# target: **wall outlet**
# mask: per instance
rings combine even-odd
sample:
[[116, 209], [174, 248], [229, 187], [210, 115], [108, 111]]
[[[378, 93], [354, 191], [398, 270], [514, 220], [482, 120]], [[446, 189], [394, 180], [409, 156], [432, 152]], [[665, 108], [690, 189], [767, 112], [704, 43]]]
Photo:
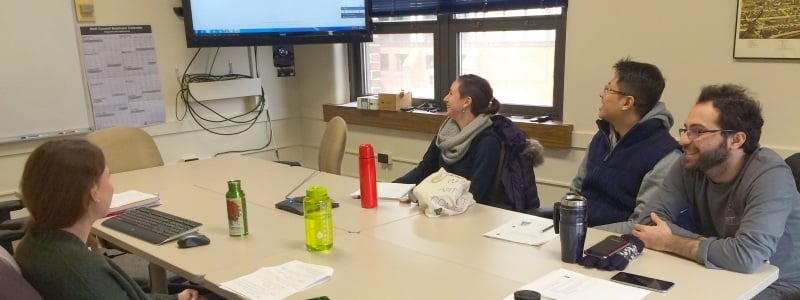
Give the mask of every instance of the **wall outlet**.
[[377, 160], [379, 163], [388, 164], [392, 164], [392, 160], [390, 154], [384, 153], [378, 153], [377, 156]]

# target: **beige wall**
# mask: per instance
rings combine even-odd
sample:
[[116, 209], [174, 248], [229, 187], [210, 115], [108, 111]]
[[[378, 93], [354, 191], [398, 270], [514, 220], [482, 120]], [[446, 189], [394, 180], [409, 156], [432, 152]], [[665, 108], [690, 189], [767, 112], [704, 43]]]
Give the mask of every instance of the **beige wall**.
[[[573, 150], [547, 150], [545, 164], [537, 169], [538, 186], [544, 204], [561, 198], [584, 153], [584, 149], [594, 132], [599, 90], [612, 75], [611, 65], [624, 56], [658, 65], [668, 80], [663, 98], [681, 125], [700, 88], [705, 84], [727, 82], [741, 83], [751, 88], [762, 102], [766, 121], [761, 145], [772, 147], [785, 156], [800, 150], [800, 144], [792, 135], [798, 124], [799, 105], [794, 102], [800, 93], [797, 79], [800, 74], [800, 60], [737, 60], [732, 59], [736, 1], [718, 0], [635, 1], [631, 0], [572, 0], [568, 11], [564, 122], [574, 124]], [[339, 45], [296, 45], [297, 76], [293, 78], [276, 78], [269, 47], [259, 47], [261, 78], [268, 96], [277, 146], [281, 148], [281, 159], [302, 160], [306, 165], [315, 166], [319, 139], [323, 130], [321, 103], [345, 103], [348, 98], [346, 47]], [[267, 126], [261, 122], [252, 132], [234, 137], [217, 137], [201, 131], [190, 121], [177, 122], [174, 116], [175, 68], [184, 69], [195, 49], [185, 49], [182, 21], [172, 14], [171, 8], [181, 1], [147, 0], [132, 1], [112, 0], [95, 0], [99, 24], [152, 24], [155, 35], [164, 97], [167, 108], [167, 124], [146, 128], [154, 136], [167, 163], [175, 163], [185, 156], [208, 157], [223, 150], [251, 148], [263, 144]], [[350, 125], [343, 174], [357, 176], [356, 150], [360, 143], [372, 143], [376, 151], [391, 154], [394, 160], [392, 165], [378, 167], [378, 179], [387, 181], [400, 176], [418, 162], [429, 143], [432, 135]], [[39, 142], [0, 144], [0, 195], [14, 189], [18, 182], [22, 166], [28, 154]], [[247, 72], [243, 49], [224, 49], [223, 67], [231, 60], [236, 72]], [[229, 111], [241, 110], [243, 101], [223, 100], [218, 105]], [[210, 56], [201, 56], [197, 71], [207, 68]], [[262, 152], [254, 155], [274, 160], [274, 152]]]
[[[793, 136], [794, 129], [800, 128], [800, 105], [796, 101], [800, 94], [800, 60], [736, 60], [732, 59], [736, 1], [722, 0], [637, 1], [627, 0], [572, 0], [568, 12], [565, 87], [565, 122], [574, 124], [573, 150], [546, 150], [546, 163], [536, 170], [538, 185], [543, 203], [551, 202], [562, 197], [584, 153], [585, 148], [596, 129], [595, 122], [601, 87], [613, 76], [612, 66], [618, 59], [629, 56], [633, 59], [653, 63], [659, 66], [667, 79], [667, 85], [662, 98], [674, 115], [679, 128], [703, 85], [729, 82], [742, 84], [750, 88], [762, 103], [766, 122], [761, 145], [773, 148], [785, 156], [800, 150], [800, 143]], [[379, 167], [379, 180], [390, 180], [410, 169], [421, 157], [433, 135], [351, 126], [343, 174], [357, 175], [357, 163], [354, 157], [358, 144], [368, 142], [374, 144], [376, 151], [390, 152], [395, 159], [394, 165]]]
[[[144, 128], [154, 136], [166, 164], [176, 163], [186, 157], [208, 158], [221, 151], [258, 148], [264, 144], [267, 138], [267, 124], [262, 117], [252, 130], [238, 136], [219, 136], [204, 132], [188, 115], [184, 121], [177, 121], [175, 114], [175, 96], [178, 89], [177, 72], [182, 73], [194, 54], [196, 49], [186, 49], [183, 20], [174, 15], [172, 8], [181, 5], [179, 0], [140, 0], [134, 1], [112, 0], [95, 0], [97, 22], [80, 25], [102, 25], [151, 24], [153, 30], [166, 113], [167, 123]], [[280, 148], [281, 160], [301, 160], [303, 139], [300, 96], [302, 95], [303, 77], [287, 78], [277, 78], [272, 61], [272, 47], [259, 47], [258, 65], [270, 108], [274, 136], [273, 147]], [[26, 141], [28, 142], [0, 144], [0, 198], [8, 197], [17, 187], [23, 165], [29, 153], [43, 141]], [[229, 61], [235, 73], [248, 74], [250, 69], [246, 48], [222, 48], [214, 66], [214, 74], [227, 73]], [[252, 107], [253, 99], [225, 99], [205, 102], [209, 105], [229, 116], [239, 114]], [[213, 49], [202, 51], [189, 73], [207, 72], [213, 57]], [[318, 56], [326, 61], [323, 68], [326, 72], [333, 69], [330, 65], [334, 60], [323, 59], [328, 50], [320, 50]], [[263, 151], [251, 155], [268, 159], [275, 159], [275, 151]], [[242, 127], [229, 125], [216, 129], [222, 131], [233, 131]], [[48, 20], [37, 20], [35, 15], [30, 17], [32, 22], [48, 22]], [[69, 26], [69, 24], [52, 24], [52, 26]], [[179, 112], [184, 111], [181, 103]]]

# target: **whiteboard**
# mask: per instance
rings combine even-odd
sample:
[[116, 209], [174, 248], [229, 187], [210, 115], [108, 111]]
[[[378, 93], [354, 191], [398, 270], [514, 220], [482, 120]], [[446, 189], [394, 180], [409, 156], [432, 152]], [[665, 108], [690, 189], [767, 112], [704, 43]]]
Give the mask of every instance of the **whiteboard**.
[[0, 71], [0, 142], [10, 142], [89, 131], [91, 125], [87, 94], [84, 87], [72, 1], [67, 0], [43, 1], [7, 1], [0, 11], [0, 59], [2, 63]]

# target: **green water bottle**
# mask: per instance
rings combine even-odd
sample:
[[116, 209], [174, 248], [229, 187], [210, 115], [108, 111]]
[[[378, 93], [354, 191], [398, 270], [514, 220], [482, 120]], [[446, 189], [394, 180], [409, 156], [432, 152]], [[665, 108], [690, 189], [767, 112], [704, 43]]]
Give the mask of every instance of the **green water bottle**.
[[228, 182], [228, 190], [226, 194], [227, 210], [229, 229], [229, 235], [231, 236], [240, 237], [248, 235], [247, 213], [245, 195], [242, 189], [240, 180], [233, 180]]
[[303, 201], [303, 205], [305, 224], [306, 246], [307, 250], [311, 252], [326, 251], [332, 248], [333, 244], [332, 204], [331, 200], [328, 196], [326, 188], [321, 186], [311, 186], [306, 191], [306, 195]]

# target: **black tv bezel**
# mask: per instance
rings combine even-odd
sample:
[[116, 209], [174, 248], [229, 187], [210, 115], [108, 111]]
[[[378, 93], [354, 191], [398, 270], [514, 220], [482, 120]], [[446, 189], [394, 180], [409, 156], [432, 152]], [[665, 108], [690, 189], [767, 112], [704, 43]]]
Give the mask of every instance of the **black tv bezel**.
[[282, 35], [278, 33], [250, 34], [245, 36], [241, 35], [231, 35], [209, 36], [199, 37], [194, 34], [191, 10], [191, 0], [182, 0], [184, 25], [186, 38], [187, 48], [220, 47], [253, 46], [284, 45], [307, 44], [350, 43], [372, 42], [372, 22], [370, 12], [371, 4], [371, 0], [365, 0], [365, 29], [359, 29], [338, 31], [333, 36], [326, 33], [315, 34], [315, 32], [308, 32]]

